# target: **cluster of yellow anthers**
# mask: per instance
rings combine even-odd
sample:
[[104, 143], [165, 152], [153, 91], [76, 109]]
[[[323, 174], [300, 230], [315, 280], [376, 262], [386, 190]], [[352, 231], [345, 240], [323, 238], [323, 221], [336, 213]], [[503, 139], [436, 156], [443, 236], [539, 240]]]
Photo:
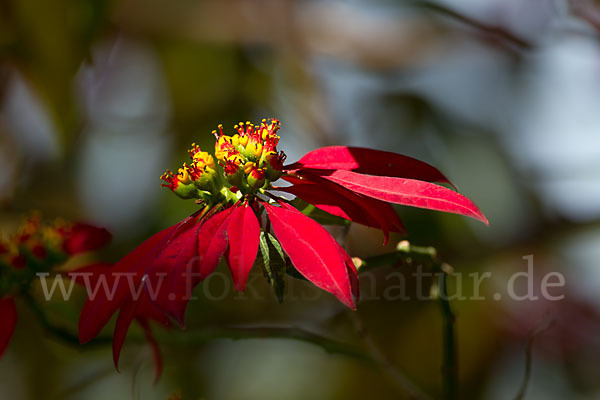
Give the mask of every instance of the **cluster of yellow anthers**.
[[163, 186], [168, 187], [181, 198], [188, 199], [198, 199], [209, 204], [213, 204], [224, 201], [235, 202], [245, 195], [251, 195], [263, 189], [267, 189], [271, 183], [281, 177], [285, 154], [276, 150], [279, 139], [277, 132], [280, 127], [280, 123], [277, 119], [263, 120], [260, 125], [254, 125], [249, 122], [241, 122], [233, 127], [237, 133], [230, 136], [223, 133], [223, 126], [219, 125], [217, 130], [212, 131], [216, 139], [215, 150], [215, 157], [201, 149], [194, 143], [189, 151], [192, 160], [190, 164], [184, 163], [176, 174], [168, 170], [161, 178], [166, 182]]
[[28, 217], [15, 235], [7, 239], [0, 239], [0, 266], [8, 266], [19, 268], [24, 266], [27, 258], [40, 259], [47, 257], [50, 252], [55, 259], [63, 255], [62, 247], [64, 240], [64, 234], [70, 227], [65, 221], [57, 220], [53, 224], [49, 225], [41, 223], [41, 217], [39, 213], [34, 213]]

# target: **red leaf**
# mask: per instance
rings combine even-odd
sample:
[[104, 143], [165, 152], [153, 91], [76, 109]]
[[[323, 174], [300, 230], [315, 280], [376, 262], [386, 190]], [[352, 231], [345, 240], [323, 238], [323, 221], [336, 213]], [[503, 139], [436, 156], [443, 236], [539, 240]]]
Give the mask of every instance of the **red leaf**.
[[353, 171], [359, 173], [381, 176], [399, 177], [434, 182], [451, 183], [441, 172], [434, 167], [422, 161], [406, 156], [390, 152], [358, 147], [335, 146], [317, 149], [306, 154], [296, 163], [286, 167], [287, 170], [307, 168], [317, 169]]
[[276, 188], [278, 190], [291, 193], [329, 213], [367, 226], [383, 229], [386, 244], [390, 231], [406, 233], [400, 218], [389, 204], [362, 196], [316, 176], [311, 176], [314, 181], [285, 178], [297, 184], [293, 186]]
[[152, 351], [155, 369], [155, 378], [154, 382], [156, 383], [159, 379], [162, 373], [163, 365], [162, 358], [158, 344], [152, 333], [151, 328], [148, 323], [144, 320], [138, 320], [138, 321], [142, 327], [147, 341], [150, 346]]
[[115, 367], [118, 372], [118, 363], [121, 351], [129, 328], [135, 316], [137, 302], [130, 300], [120, 310], [116, 323], [114, 332], [112, 345], [113, 355], [113, 359]]
[[349, 277], [346, 264], [337, 242], [320, 224], [292, 208], [284, 208], [264, 204], [267, 211], [275, 234], [280, 242], [283, 249], [288, 255], [296, 268], [302, 275], [317, 286], [335, 295], [342, 303], [351, 308], [355, 309]]
[[404, 205], [453, 213], [468, 216], [488, 224], [488, 220], [473, 202], [466, 197], [445, 187], [422, 181], [410, 179], [364, 175], [346, 171], [332, 171], [327, 175], [320, 175], [325, 179], [344, 187], [357, 193], [383, 201]]
[[156, 307], [176, 320], [180, 326], [184, 326], [184, 316], [192, 290], [200, 281], [194, 272], [198, 270], [199, 259], [198, 254], [198, 234], [203, 222], [190, 221], [186, 222], [187, 230], [178, 230], [179, 234], [173, 237], [154, 261], [149, 269], [145, 287], [147, 294], [151, 295]]
[[234, 208], [230, 207], [214, 215], [204, 223], [199, 231], [198, 236], [199, 271], [200, 279], [204, 279], [216, 269], [221, 258], [227, 249], [228, 242], [227, 235], [228, 221]]
[[227, 259], [234, 283], [234, 289], [244, 291], [249, 273], [255, 261], [259, 246], [260, 238], [260, 226], [256, 216], [252, 208], [245, 204], [236, 208], [230, 216], [227, 231], [229, 243], [229, 251], [227, 255]]
[[13, 296], [0, 299], [0, 357], [3, 355], [7, 348], [14, 332], [17, 321], [17, 313]]
[[336, 241], [340, 252], [343, 256], [345, 261], [351, 286], [352, 292], [356, 302], [358, 303], [360, 297], [360, 293], [358, 272], [354, 263], [350, 256], [340, 244]]
[[84, 252], [91, 251], [104, 247], [111, 239], [111, 234], [105, 229], [82, 223], [78, 223], [71, 228], [66, 235], [66, 239], [63, 245], [64, 250], [69, 254], [76, 254]]
[[155, 234], [125, 256], [110, 269], [109, 292], [100, 288], [93, 300], [88, 298], [82, 309], [79, 320], [79, 338], [81, 343], [86, 343], [95, 337], [106, 324], [111, 317], [123, 304], [131, 294], [129, 282], [122, 275], [114, 286], [114, 292], [112, 284], [118, 273], [125, 273], [134, 274], [133, 279], [135, 288], [141, 282], [145, 269], [152, 263], [180, 225], [180, 222]]

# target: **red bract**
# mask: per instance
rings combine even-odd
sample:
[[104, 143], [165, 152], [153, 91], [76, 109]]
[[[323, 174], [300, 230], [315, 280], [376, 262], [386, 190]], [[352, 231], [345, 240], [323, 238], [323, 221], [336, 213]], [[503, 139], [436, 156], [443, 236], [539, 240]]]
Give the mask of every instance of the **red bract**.
[[[322, 148], [309, 153], [297, 162], [284, 167], [285, 154], [277, 150], [279, 124], [277, 120], [264, 121], [258, 126], [241, 123], [235, 126], [237, 133], [231, 136], [224, 135], [222, 126], [214, 134], [217, 138], [214, 157], [194, 144], [189, 152], [192, 162], [178, 169], [178, 173], [166, 173], [162, 178], [176, 195], [184, 199], [193, 199], [202, 209], [183, 221], [152, 236], [111, 268], [112, 273], [132, 275], [131, 283], [116, 281], [113, 297], [100, 294], [87, 300], [80, 318], [80, 341], [85, 342], [94, 338], [116, 311], [120, 310], [115, 335], [115, 363], [131, 320], [137, 319], [146, 325], [149, 319], [160, 320], [158, 316], [139, 319], [140, 308], [150, 308], [172, 318], [183, 326], [185, 312], [192, 288], [213, 272], [222, 258], [227, 261], [236, 290], [245, 290], [247, 279], [260, 247], [265, 264], [272, 257], [264, 257], [272, 245], [281, 257], [285, 253], [296, 270], [312, 283], [337, 297], [345, 305], [354, 309], [359, 296], [357, 271], [351, 258], [330, 234], [313, 219], [291, 206], [288, 200], [276, 196], [276, 192], [284, 191], [293, 194], [320, 209], [335, 216], [383, 230], [386, 240], [390, 232], [406, 232], [391, 203], [466, 215], [487, 223], [487, 219], [471, 200], [456, 192], [432, 182], [450, 183], [446, 177], [435, 168], [419, 160], [393, 153], [362, 148], [338, 146]], [[271, 184], [281, 177], [293, 186], [277, 187]], [[145, 295], [137, 298], [131, 294], [130, 287], [143, 289]]]
[[64, 237], [64, 242], [63, 247], [65, 252], [71, 255], [96, 250], [105, 246], [111, 241], [111, 234], [105, 229], [82, 223], [78, 223], [70, 227], [69, 227], [63, 231]]
[[16, 326], [17, 318], [17, 314], [14, 299], [13, 297], [6, 297], [0, 300], [0, 319], [1, 317], [0, 326], [0, 357], [2, 356], [7, 348]]
[[110, 234], [105, 229], [81, 223], [72, 224], [58, 219], [51, 223], [43, 223], [40, 213], [33, 213], [28, 216], [15, 234], [5, 240], [0, 237], [0, 357], [4, 353], [13, 334], [17, 320], [17, 314], [15, 306], [15, 299], [23, 295], [30, 296], [29, 291], [38, 271], [46, 272], [55, 270], [63, 265], [71, 255], [97, 249], [107, 244], [110, 239]]
[[[148, 342], [151, 346], [155, 361], [155, 376], [157, 380], [160, 375], [162, 368], [162, 358], [148, 322], [152, 320], [157, 322], [166, 327], [170, 326], [170, 321], [155, 305], [151, 300], [148, 291], [140, 290], [131, 297], [123, 301], [115, 327], [113, 339], [113, 361], [118, 369], [118, 359], [129, 327], [135, 319], [142, 328]], [[95, 264], [77, 269], [71, 273], [77, 283], [86, 287], [89, 292], [101, 295], [103, 291], [116, 293], [120, 278], [124, 279], [125, 275], [114, 274], [111, 264]], [[81, 330], [81, 318], [80, 320], [80, 339], [82, 339], [81, 333], [85, 334], [85, 329]]]

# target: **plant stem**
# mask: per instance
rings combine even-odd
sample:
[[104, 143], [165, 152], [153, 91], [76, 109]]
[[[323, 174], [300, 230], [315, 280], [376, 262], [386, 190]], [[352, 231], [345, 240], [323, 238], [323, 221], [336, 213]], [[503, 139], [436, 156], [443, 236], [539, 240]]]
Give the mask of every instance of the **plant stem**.
[[[220, 339], [240, 340], [262, 338], [282, 338], [303, 341], [319, 347], [328, 353], [342, 355], [370, 363], [377, 364], [376, 360], [356, 347], [294, 326], [269, 325], [253, 326], [240, 326], [208, 327], [194, 331], [176, 332], [171, 331], [158, 337], [161, 344], [173, 346], [184, 346], [197, 345]], [[55, 338], [68, 345], [80, 345], [78, 336], [65, 328], [56, 325], [49, 319], [30, 294], [23, 294], [25, 301], [47, 332]], [[112, 337], [97, 337], [81, 348], [89, 348], [93, 345], [106, 345], [112, 343]], [[140, 343], [146, 342], [144, 336], [132, 334], [128, 336], [128, 340]]]
[[451, 271], [451, 267], [440, 260], [435, 247], [425, 246], [415, 246], [406, 241], [402, 241], [397, 246], [396, 252], [381, 255], [362, 260], [359, 272], [385, 265], [392, 265], [400, 263], [407, 265], [427, 265], [438, 275], [438, 296], [442, 318], [442, 340], [443, 350], [442, 375], [444, 398], [448, 400], [458, 400], [458, 366], [455, 327], [455, 316], [452, 310], [448, 294], [447, 281], [448, 275]]
[[439, 298], [443, 321], [443, 351], [444, 349], [442, 369], [444, 395], [446, 400], [456, 400], [458, 397], [458, 369], [456, 345], [455, 332], [455, 316], [452, 310], [449, 299], [447, 289], [447, 274], [443, 265], [440, 266], [439, 283]]
[[403, 394], [407, 394], [409, 399], [414, 400], [427, 400], [431, 398], [413, 383], [404, 373], [389, 360], [379, 348], [376, 343], [369, 334], [361, 320], [359, 315], [351, 310], [348, 314], [358, 335], [362, 340], [367, 348], [371, 357], [375, 360], [386, 375]]
[[529, 337], [526, 345], [525, 352], [525, 371], [523, 379], [518, 393], [515, 398], [515, 400], [523, 400], [525, 396], [527, 390], [531, 375], [532, 367], [532, 355], [534, 342], [537, 336], [541, 334], [545, 331], [549, 329], [553, 326], [554, 322], [555, 321], [551, 320], [534, 331]]

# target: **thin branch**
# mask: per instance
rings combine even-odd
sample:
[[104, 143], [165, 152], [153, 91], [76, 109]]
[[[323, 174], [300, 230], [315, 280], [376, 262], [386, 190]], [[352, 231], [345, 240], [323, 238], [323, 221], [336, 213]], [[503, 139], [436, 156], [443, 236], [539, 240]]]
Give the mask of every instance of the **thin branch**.
[[441, 272], [439, 275], [439, 298], [443, 321], [443, 347], [444, 351], [442, 368], [443, 384], [445, 399], [450, 400], [456, 400], [458, 397], [458, 372], [457, 349], [455, 330], [455, 316], [452, 310], [449, 299], [447, 289], [447, 279], [449, 271], [443, 263], [439, 268]]
[[[356, 347], [294, 326], [240, 326], [208, 327], [197, 330], [178, 332], [169, 331], [158, 336], [158, 343], [173, 346], [189, 346], [203, 344], [220, 339], [240, 340], [262, 338], [280, 338], [296, 340], [310, 343], [321, 348], [331, 354], [339, 354], [369, 363], [378, 363], [373, 358]], [[69, 330], [55, 324], [50, 320], [31, 295], [25, 293], [24, 298], [27, 304], [47, 332], [54, 338], [68, 345], [80, 346], [78, 336]], [[98, 337], [79, 348], [86, 349], [96, 346], [101, 346], [113, 343], [111, 337]], [[128, 340], [144, 344], [146, 338], [142, 335], [133, 335], [128, 335]]]
[[359, 272], [382, 266], [402, 263], [406, 265], [427, 265], [435, 271], [439, 277], [438, 284], [438, 294], [443, 322], [442, 338], [443, 350], [442, 372], [445, 400], [456, 400], [458, 396], [458, 365], [455, 326], [455, 316], [451, 307], [447, 290], [447, 277], [452, 271], [450, 266], [440, 261], [435, 247], [415, 246], [406, 241], [402, 241], [397, 244], [396, 252], [386, 254], [359, 261]]
[[534, 331], [529, 337], [526, 345], [525, 352], [525, 370], [523, 380], [520, 387], [519, 391], [514, 400], [523, 400], [525, 397], [531, 376], [532, 366], [532, 360], [533, 347], [536, 337], [549, 329], [554, 325], [554, 321], [550, 321], [550, 322]]
[[442, 15], [449, 17], [458, 21], [490, 36], [498, 38], [523, 50], [529, 50], [533, 48], [533, 45], [526, 40], [509, 31], [502, 27], [498, 26], [489, 25], [467, 16], [444, 6], [436, 2], [426, 1], [416, 1], [411, 3], [415, 7], [424, 9]]
[[[80, 346], [81, 344], [77, 335], [72, 332], [68, 329], [53, 323], [39, 306], [31, 294], [25, 291], [21, 296], [31, 311], [36, 317], [43, 327], [46, 333], [54, 339], [56, 339], [68, 345], [75, 346]], [[86, 347], [94, 347], [97, 345], [103, 346], [112, 343], [112, 338], [104, 337], [98, 337], [86, 344]]]
[[367, 348], [371, 357], [376, 360], [381, 369], [394, 384], [400, 390], [408, 395], [409, 399], [418, 400], [426, 400], [431, 398], [413, 383], [401, 370], [390, 361], [379, 348], [376, 343], [369, 334], [361, 320], [359, 315], [355, 312], [347, 312], [350, 318], [358, 335], [362, 340]]
[[301, 341], [312, 344], [321, 348], [331, 354], [337, 354], [346, 356], [370, 363], [377, 363], [373, 358], [355, 346], [332, 339], [294, 326], [262, 325], [257, 326], [253, 325], [243, 325], [241, 326], [210, 327], [197, 330], [178, 332], [170, 332], [159, 337], [159, 342], [162, 344], [178, 346], [187, 346], [205, 343], [215, 340], [224, 339], [239, 340], [263, 338], [281, 338]]

